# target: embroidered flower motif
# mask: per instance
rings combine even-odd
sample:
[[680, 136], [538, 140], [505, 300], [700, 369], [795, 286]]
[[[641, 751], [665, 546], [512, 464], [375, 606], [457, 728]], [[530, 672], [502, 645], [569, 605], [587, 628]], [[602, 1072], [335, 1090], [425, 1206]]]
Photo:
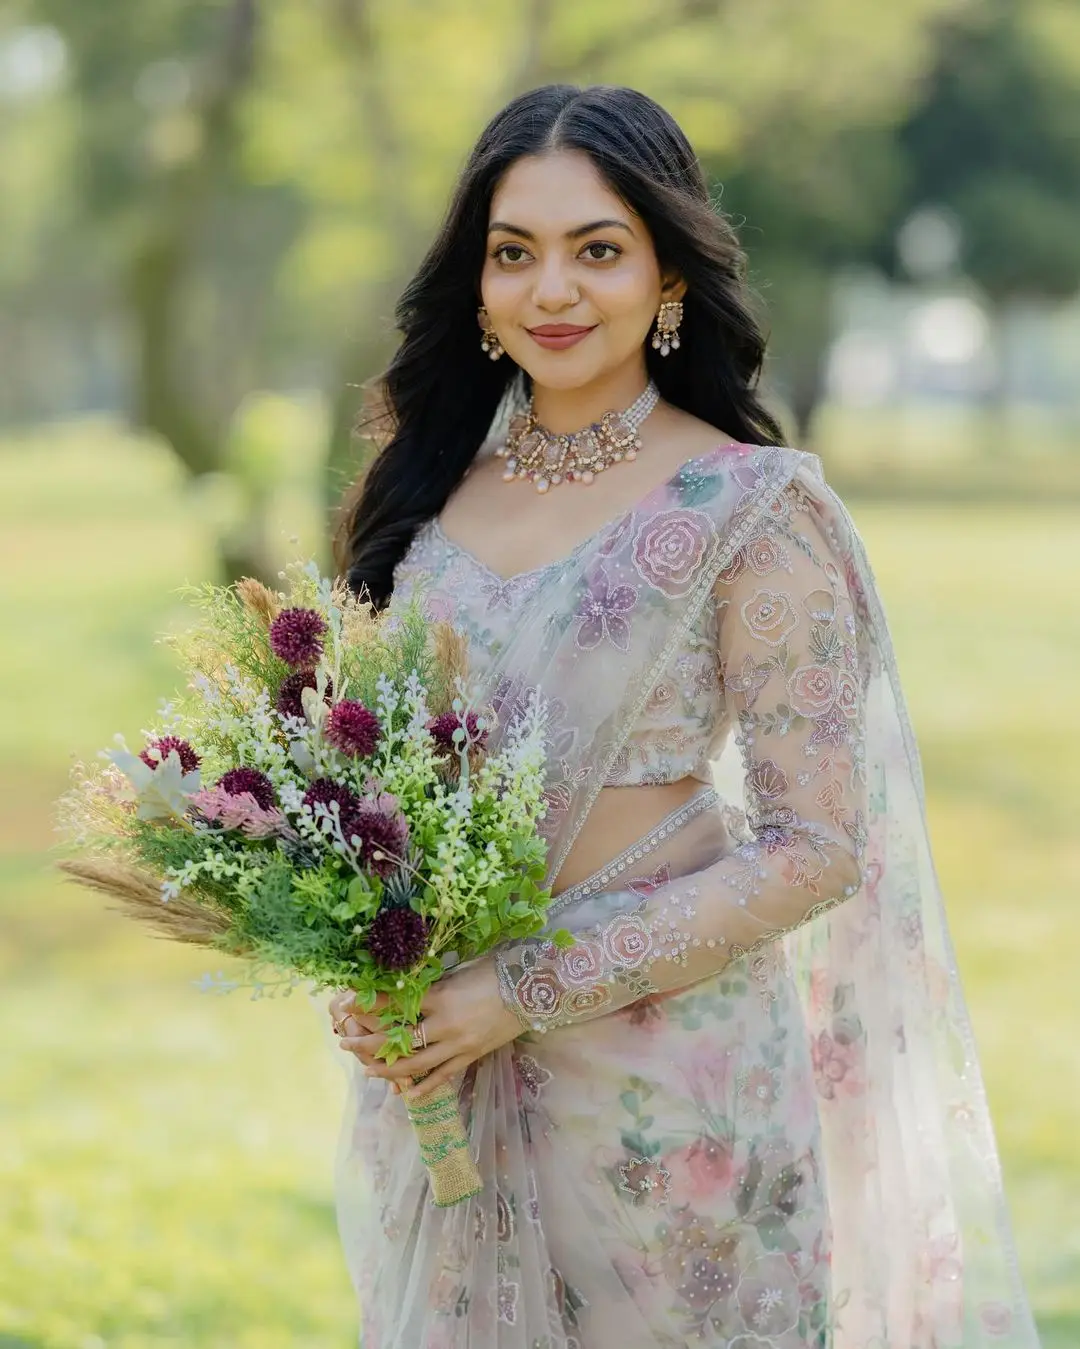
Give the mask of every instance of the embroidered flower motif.
[[636, 914], [619, 914], [603, 930], [601, 934], [605, 952], [611, 961], [624, 969], [635, 969], [642, 965], [650, 955], [652, 946], [650, 934], [642, 918]]
[[597, 1012], [611, 1002], [611, 993], [605, 984], [600, 983], [590, 988], [577, 988], [568, 992], [564, 1001], [564, 1013], [569, 1016], [588, 1015]]
[[497, 1239], [499, 1243], [505, 1244], [512, 1241], [514, 1237], [515, 1227], [513, 1209], [500, 1188], [496, 1190]]
[[561, 1007], [563, 988], [555, 973], [547, 968], [525, 973], [515, 985], [515, 994], [517, 1002], [527, 1014], [542, 1017], [549, 1017], [555, 1015]]
[[746, 559], [751, 569], [759, 576], [764, 576], [778, 569], [784, 560], [782, 551], [773, 538], [767, 535], [747, 544], [745, 548]]
[[632, 611], [637, 599], [637, 592], [634, 587], [623, 584], [612, 586], [603, 567], [597, 567], [589, 577], [587, 594], [582, 600], [575, 616], [580, 621], [575, 641], [581, 650], [593, 650], [606, 638], [619, 650], [624, 652], [629, 651], [631, 628], [626, 615]]
[[746, 1330], [762, 1336], [779, 1336], [796, 1327], [800, 1308], [800, 1298], [797, 1278], [785, 1256], [779, 1253], [773, 1253], [750, 1262], [740, 1278], [735, 1298]]
[[520, 1287], [518, 1283], [509, 1281], [501, 1273], [498, 1277], [498, 1320], [506, 1324], [513, 1325], [517, 1323], [517, 1306]]
[[723, 677], [725, 688], [733, 692], [742, 693], [745, 697], [746, 709], [751, 709], [758, 696], [767, 683], [774, 667], [772, 661], [759, 664], [747, 653], [738, 674], [725, 672]]
[[785, 593], [760, 589], [740, 607], [744, 623], [755, 638], [771, 646], [780, 646], [797, 627], [799, 620], [790, 599]]
[[745, 778], [746, 786], [762, 801], [773, 801], [782, 797], [789, 788], [789, 780], [786, 773], [771, 759], [753, 762]]
[[598, 942], [588, 937], [583, 936], [578, 938], [575, 944], [560, 953], [560, 974], [564, 983], [572, 987], [587, 987], [602, 979], [604, 971], [604, 951]]
[[551, 1071], [537, 1061], [532, 1055], [522, 1053], [514, 1055], [513, 1062], [515, 1071], [523, 1092], [535, 1102], [539, 1100], [542, 1089], [553, 1077]]
[[523, 577], [515, 577], [505, 580], [495, 575], [481, 580], [479, 588], [481, 593], [487, 600], [486, 612], [490, 613], [502, 610], [511, 614], [522, 597], [522, 589], [529, 590], [528, 584], [522, 585]]
[[849, 726], [845, 717], [835, 707], [823, 716], [814, 720], [814, 730], [808, 743], [808, 748], [813, 749], [823, 746], [838, 748], [848, 740]]
[[798, 667], [788, 679], [788, 688], [791, 704], [796, 713], [808, 718], [822, 716], [830, 710], [836, 701], [837, 693], [837, 678], [832, 669], [816, 665]]
[[657, 512], [642, 523], [634, 539], [632, 558], [637, 573], [651, 586], [672, 598], [681, 597], [689, 591], [704, 559], [712, 527], [709, 517], [701, 511], [688, 508], [675, 508]]
[[633, 1195], [635, 1206], [650, 1206], [666, 1202], [670, 1189], [670, 1174], [664, 1166], [651, 1159], [635, 1156], [618, 1166], [619, 1189]]
[[645, 705], [644, 711], [646, 716], [651, 718], [663, 715], [671, 705], [676, 695], [676, 689], [672, 684], [664, 680], [660, 680], [654, 687]]
[[853, 720], [857, 718], [859, 710], [859, 687], [857, 682], [850, 673], [840, 673], [837, 683], [836, 709], [847, 719]]
[[765, 1118], [779, 1097], [780, 1087], [775, 1069], [758, 1064], [739, 1073], [736, 1078], [738, 1094], [744, 1099], [749, 1113]]
[[738, 1278], [738, 1238], [733, 1235], [722, 1235], [715, 1222], [685, 1210], [676, 1221], [659, 1230], [664, 1246], [661, 1264], [665, 1278], [679, 1296], [696, 1312], [705, 1312], [719, 1300], [726, 1297], [735, 1289]]

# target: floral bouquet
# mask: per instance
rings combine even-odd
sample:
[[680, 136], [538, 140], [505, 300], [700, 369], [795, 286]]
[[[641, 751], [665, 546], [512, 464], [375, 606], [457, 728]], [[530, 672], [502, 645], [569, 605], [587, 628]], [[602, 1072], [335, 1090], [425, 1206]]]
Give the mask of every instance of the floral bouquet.
[[[119, 737], [98, 766], [75, 765], [71, 787], [60, 801], [60, 829], [78, 851], [59, 864], [68, 876], [119, 901], [121, 909], [177, 940], [211, 947], [247, 959], [257, 992], [310, 980], [316, 988], [350, 987], [364, 1011], [387, 995], [380, 1017], [386, 1039], [378, 1054], [389, 1062], [411, 1052], [423, 995], [451, 963], [479, 955], [503, 940], [531, 935], [543, 928], [550, 891], [542, 889], [546, 849], [536, 827], [544, 813], [545, 707], [536, 695], [514, 719], [496, 752], [486, 749], [495, 710], [475, 705], [468, 683], [466, 640], [449, 625], [426, 619], [421, 588], [393, 618], [323, 577], [312, 562], [286, 568], [287, 596], [247, 578], [230, 587], [186, 587], [200, 619], [188, 632], [164, 638], [186, 665], [186, 690], [160, 706], [160, 722], [137, 754]], [[416, 1081], [404, 1095], [438, 1205], [454, 1204], [481, 1189], [451, 1083], [425, 1094]]]

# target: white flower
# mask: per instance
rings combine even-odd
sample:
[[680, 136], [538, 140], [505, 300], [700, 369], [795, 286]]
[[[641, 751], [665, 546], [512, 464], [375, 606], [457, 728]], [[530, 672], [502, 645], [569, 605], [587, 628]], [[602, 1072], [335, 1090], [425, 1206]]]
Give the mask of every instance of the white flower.
[[108, 759], [123, 772], [133, 786], [137, 805], [137, 818], [146, 820], [153, 819], [183, 818], [191, 796], [202, 788], [199, 768], [185, 774], [176, 750], [171, 750], [164, 760], [152, 767], [128, 750], [122, 736], [118, 735], [116, 739], [121, 749], [102, 751], [102, 756]]

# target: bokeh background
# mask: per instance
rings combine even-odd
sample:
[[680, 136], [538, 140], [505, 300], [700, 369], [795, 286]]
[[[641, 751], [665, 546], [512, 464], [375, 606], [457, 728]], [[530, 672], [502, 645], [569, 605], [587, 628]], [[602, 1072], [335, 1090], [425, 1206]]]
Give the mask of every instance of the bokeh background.
[[1021, 1260], [1048, 1349], [1080, 1345], [1080, 1178], [1075, 961], [1080, 944], [1080, 699], [1080, 299], [1080, 3], [1064, 0], [387, 0], [8, 0], [0, 6], [0, 1068], [0, 1345], [5, 1349], [340, 1349], [355, 1342], [355, 1310], [333, 1227], [330, 1168], [345, 1080], [310, 1002], [204, 996], [192, 989], [207, 961], [150, 939], [50, 874], [51, 809], [71, 762], [148, 724], [175, 671], [153, 637], [183, 617], [172, 589], [187, 580], [274, 572], [300, 550], [325, 556], [330, 509], [363, 460], [350, 430], [362, 393], [393, 345], [393, 299], [426, 243], [467, 148], [488, 115], [517, 90], [550, 80], [633, 83], [666, 103], [685, 124], [743, 238], [772, 337], [767, 385], [792, 443], [817, 450], [864, 532], [886, 601], [926, 769], [932, 832], [998, 1131]]

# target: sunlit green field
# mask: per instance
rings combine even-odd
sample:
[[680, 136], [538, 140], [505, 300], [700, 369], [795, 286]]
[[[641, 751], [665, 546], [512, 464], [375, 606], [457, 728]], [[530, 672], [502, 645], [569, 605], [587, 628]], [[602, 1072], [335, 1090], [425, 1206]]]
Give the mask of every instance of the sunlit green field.
[[[163, 451], [86, 428], [0, 448], [0, 881], [0, 1195], [0, 1349], [129, 1349], [173, 1345], [191, 1349], [340, 1349], [355, 1342], [356, 1309], [338, 1248], [331, 1202], [331, 1163], [345, 1081], [313, 1004], [202, 996], [190, 986], [208, 962], [148, 938], [46, 872], [50, 802], [64, 786], [69, 752], [88, 757], [118, 730], [135, 740], [174, 677], [153, 635], [179, 616], [169, 588], [206, 574], [209, 534]], [[1077, 509], [857, 505], [855, 511], [886, 599], [930, 788], [931, 828], [998, 1128], [1021, 1259], [1048, 1349], [1080, 1345], [1080, 1080], [1074, 1034], [1080, 923], [1080, 840], [1072, 820], [1080, 793], [1080, 706], [1074, 694], [1080, 659], [1080, 522]]]

